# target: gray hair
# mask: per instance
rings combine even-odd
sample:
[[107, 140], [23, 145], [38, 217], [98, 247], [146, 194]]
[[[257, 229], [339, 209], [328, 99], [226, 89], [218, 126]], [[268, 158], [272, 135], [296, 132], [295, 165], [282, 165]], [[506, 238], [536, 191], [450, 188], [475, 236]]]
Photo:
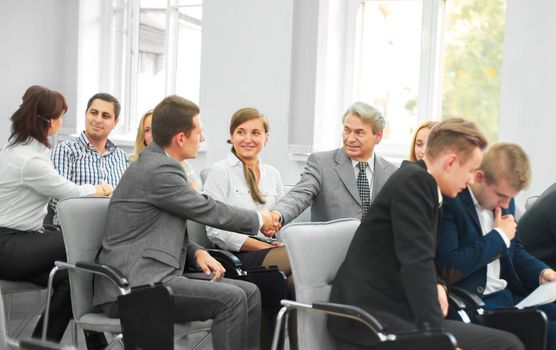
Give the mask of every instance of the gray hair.
[[373, 133], [376, 134], [384, 130], [386, 123], [385, 119], [380, 112], [376, 108], [369, 105], [361, 101], [357, 101], [350, 106], [345, 113], [343, 117], [342, 121], [345, 121], [346, 116], [350, 114], [354, 114], [361, 118], [364, 121], [372, 125], [373, 129]]

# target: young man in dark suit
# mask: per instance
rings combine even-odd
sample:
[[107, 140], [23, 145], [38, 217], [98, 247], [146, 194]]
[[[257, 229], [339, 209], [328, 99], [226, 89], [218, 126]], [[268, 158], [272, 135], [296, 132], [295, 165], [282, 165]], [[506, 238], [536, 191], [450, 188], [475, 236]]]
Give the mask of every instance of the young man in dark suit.
[[[462, 349], [522, 349], [523, 345], [514, 335], [501, 331], [444, 319], [447, 312], [447, 300], [445, 288], [438, 282], [434, 261], [442, 195], [454, 197], [473, 181], [473, 173], [481, 165], [482, 151], [488, 142], [473, 123], [458, 119], [449, 119], [438, 124], [431, 130], [424, 159], [415, 163], [405, 162], [388, 180], [356, 232], [345, 259], [334, 280], [330, 300], [332, 302], [358, 306], [371, 313], [393, 333], [411, 330], [443, 329], [453, 334]], [[340, 349], [359, 349], [377, 347], [377, 340], [365, 327], [355, 321], [337, 317], [328, 317], [328, 330], [336, 338]]]
[[[541, 284], [556, 280], [556, 272], [544, 263], [527, 252], [520, 240], [516, 237], [515, 206], [513, 198], [530, 183], [531, 172], [528, 157], [518, 144], [500, 143], [494, 145], [486, 152], [480, 168], [474, 173], [474, 182], [454, 198], [444, 198], [441, 228], [439, 232], [436, 260], [440, 275], [447, 283], [455, 285], [481, 297], [487, 310], [503, 307], [512, 307]], [[548, 349], [556, 349], [556, 305], [548, 304], [538, 307], [548, 316]]]

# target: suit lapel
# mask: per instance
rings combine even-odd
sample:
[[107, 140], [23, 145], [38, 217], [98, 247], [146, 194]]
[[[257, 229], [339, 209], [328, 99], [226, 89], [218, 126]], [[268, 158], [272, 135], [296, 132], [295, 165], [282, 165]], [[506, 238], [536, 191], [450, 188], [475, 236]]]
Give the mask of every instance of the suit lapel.
[[381, 189], [386, 181], [385, 173], [383, 170], [385, 167], [384, 160], [375, 153], [375, 160], [373, 178], [373, 191], [371, 201], [372, 202], [378, 193], [377, 189]]
[[341, 148], [337, 151], [334, 159], [336, 163], [335, 170], [346, 188], [356, 201], [361, 205], [362, 205], [358, 190], [356, 186], [356, 182], [354, 170], [352, 165], [351, 160], [344, 152], [343, 148]]
[[474, 203], [470, 193], [469, 192], [469, 188], [467, 188], [460, 194], [465, 210], [472, 221], [475, 225], [478, 233], [482, 236], [482, 229], [480, 223]]

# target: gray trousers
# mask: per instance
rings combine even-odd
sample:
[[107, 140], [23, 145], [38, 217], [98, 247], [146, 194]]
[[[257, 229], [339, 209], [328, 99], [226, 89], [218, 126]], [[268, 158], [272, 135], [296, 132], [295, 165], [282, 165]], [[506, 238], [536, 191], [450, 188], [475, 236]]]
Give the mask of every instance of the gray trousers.
[[182, 276], [173, 276], [164, 280], [163, 284], [172, 288], [174, 299], [175, 321], [180, 322], [213, 320], [212, 331], [213, 348], [217, 350], [254, 349], [260, 349], [261, 302], [259, 290], [257, 286], [251, 283], [237, 280], [223, 279], [219, 282], [192, 279]]

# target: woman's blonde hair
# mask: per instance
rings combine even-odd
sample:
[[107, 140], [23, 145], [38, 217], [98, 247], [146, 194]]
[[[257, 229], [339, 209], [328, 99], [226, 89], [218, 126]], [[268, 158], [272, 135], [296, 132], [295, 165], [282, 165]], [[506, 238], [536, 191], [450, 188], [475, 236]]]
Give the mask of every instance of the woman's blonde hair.
[[[242, 108], [235, 112], [231, 117], [230, 130], [230, 137], [238, 126], [252, 119], [259, 119], [262, 121], [266, 134], [269, 130], [269, 123], [265, 116], [255, 108]], [[261, 192], [258, 185], [255, 174], [251, 169], [250, 170], [237, 154], [234, 147], [232, 146], [231, 152], [242, 161], [244, 176], [248, 185], [252, 199], [256, 202], [262, 204], [266, 203], [264, 196]], [[232, 143], [229, 139], [227, 143]]]
[[135, 144], [135, 147], [131, 156], [130, 157], [130, 161], [135, 161], [138, 157], [140, 152], [147, 146], [145, 142], [144, 131], [144, 127], [145, 121], [147, 117], [152, 116], [153, 112], [153, 110], [148, 110], [142, 117], [140, 121], [138, 126]]
[[415, 156], [415, 147], [417, 139], [417, 134], [418, 136], [419, 131], [425, 128], [431, 129], [438, 123], [435, 121], [426, 121], [424, 122], [418, 126], [413, 135], [411, 143], [409, 157], [407, 158], [411, 161], [415, 161], [417, 160]]

